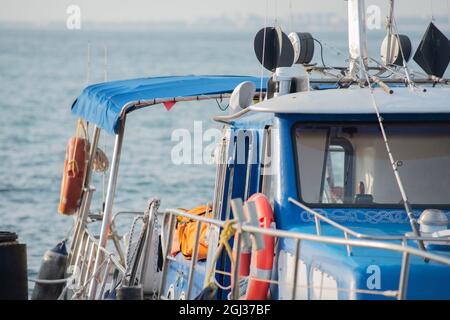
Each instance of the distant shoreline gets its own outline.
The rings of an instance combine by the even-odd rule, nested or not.
[[[143,32],[178,32],[182,34],[188,32],[201,32],[212,33],[216,32],[239,33],[248,32],[252,33],[260,28],[264,25],[264,18],[256,15],[252,15],[247,17],[231,17],[223,16],[198,19],[194,21],[172,20],[150,21],[118,22],[105,22],[83,21],[81,30],[77,30],[77,32],[91,31],[103,31],[118,32],[122,31]],[[328,14],[319,15],[303,14],[293,18],[292,28],[299,31],[320,32],[347,32],[347,24],[346,20],[340,17]],[[67,31],[66,23],[63,19],[59,21],[25,22],[0,21],[0,29],[27,30],[44,30]],[[397,22],[401,32],[408,32],[423,31],[430,21],[430,18],[426,16],[419,17],[415,16],[409,17],[400,17]],[[443,14],[434,16],[434,23],[438,25],[443,31],[450,31],[450,22],[448,16]],[[291,23],[285,19],[279,19],[277,23],[285,29],[291,27]],[[269,21],[268,25],[274,25],[273,21]],[[383,31],[383,29],[372,30],[376,32]]]

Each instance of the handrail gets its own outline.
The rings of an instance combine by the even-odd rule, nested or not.
[[[186,212],[179,209],[167,208],[164,213],[165,215],[170,214],[175,214],[175,215],[191,219],[192,220],[200,221],[205,223],[209,223],[220,227],[224,227],[225,223],[224,221],[219,220],[202,216],[201,216],[190,214]]]
[[[85,298],[92,299],[101,298],[106,284],[111,276],[111,268],[117,271],[122,277],[126,275],[126,270],[117,258],[114,253],[105,248],[100,246],[99,239],[91,233],[89,229],[84,228],[80,234],[79,243],[78,245],[79,249],[75,254],[75,258],[74,263],[69,266],[73,268],[73,273],[68,279],[60,279],[59,281],[65,280],[66,284],[58,299],[63,299],[69,289],[72,290],[75,288],[74,293],[69,299],[81,299]],[[92,281],[98,281],[101,285],[101,292],[96,291],[89,294],[89,286]],[[94,253],[98,249],[102,254],[103,258],[96,269],[93,268],[93,265],[98,262]]]
[[[401,241],[406,240],[417,241],[415,240],[430,241],[435,241],[450,242],[450,239],[446,238],[424,237],[420,237],[404,235],[394,236],[383,236],[369,235],[357,232],[334,221],[330,219],[325,216],[292,198],[288,198],[288,201],[294,204],[308,212],[312,214],[317,218],[333,226],[338,229],[359,239],[376,240],[396,240]]]
[[[104,253],[107,258],[111,260],[111,261],[114,265],[119,271],[120,273],[124,275],[126,272],[125,268],[122,265],[112,252],[111,252],[105,248],[101,247],[98,248]],[[92,242],[93,241],[97,246],[99,245],[99,241],[90,231],[86,229],[85,231],[88,236]]]
[[[269,229],[242,224],[236,221],[232,224],[236,230],[240,230],[251,233],[259,233],[265,235],[276,237],[290,238],[294,239],[311,241],[316,242],[322,242],[330,244],[343,245],[348,245],[362,247],[367,247],[375,249],[384,249],[403,253],[403,252],[448,265],[450,266],[450,259],[443,256],[428,252],[424,252],[421,250],[405,245],[400,245],[373,240],[383,240],[381,239],[345,239],[336,237],[324,236],[319,236],[310,234],[277,229]],[[224,227],[224,223],[225,222],[209,218],[194,215],[175,209],[166,209],[165,214],[170,214],[185,217],[195,221],[199,221],[213,224],[220,227]]]
[[[317,212],[305,206],[305,210],[312,213],[318,220],[328,223],[345,233],[345,238],[333,237],[293,231],[274,229],[267,229],[236,220],[232,225],[238,234],[245,233],[255,236],[257,234],[280,238],[287,238],[292,239],[296,242],[295,259],[299,259],[300,244],[303,240],[350,247],[361,247],[394,251],[402,254],[400,278],[398,291],[393,291],[389,294],[403,300],[406,296],[406,292],[411,256],[415,256],[446,265],[450,266],[450,258],[433,253],[423,251],[408,245],[410,238],[402,237],[402,245],[379,240],[399,240],[399,237],[373,237],[358,233],[329,219]],[[85,229],[80,240],[80,250],[76,254],[81,259],[76,260],[80,268],[78,288],[72,298],[76,299],[85,298],[93,299],[102,298],[104,289],[111,277],[111,267],[118,271],[121,276],[126,276],[126,269],[114,255],[105,248],[101,247],[99,241],[89,230]],[[196,238],[200,236],[199,226],[204,223],[222,228],[226,225],[224,221],[203,216],[193,215],[179,209],[166,209],[162,214],[170,216],[169,233],[168,238],[165,244],[163,268],[160,287],[160,298],[165,281],[169,258],[168,251],[171,246],[171,239],[175,225],[176,217],[183,217],[197,222]],[[92,268],[96,256],[89,253],[97,248],[103,253],[103,258],[96,270]],[[192,289],[193,273],[195,268],[196,258],[190,265],[188,284],[188,298],[190,297]],[[89,284],[93,281],[98,281],[101,291],[89,292]],[[299,287],[296,283],[298,275],[296,275],[294,284],[292,297],[295,298],[295,288]],[[70,280],[64,289],[64,294],[70,287]],[[233,268],[238,268],[238,260]],[[295,200],[289,199],[292,203],[297,204]],[[357,238],[349,239],[347,235]],[[237,296],[236,291],[232,296]],[[383,292],[382,295],[390,296]],[[194,251],[199,252],[197,247]]]
[[[406,297],[410,266],[411,262],[411,256],[416,256],[427,261],[432,261],[450,266],[450,258],[409,246],[405,236],[401,245],[376,239],[349,239],[348,234],[357,235],[359,234],[350,229],[340,225],[319,214],[316,219],[322,219],[341,230],[345,232],[345,238],[325,236],[299,232],[275,229],[267,229],[256,226],[250,225],[246,222],[242,222],[235,220],[232,225],[238,235],[237,247],[241,244],[239,233],[245,232],[254,236],[257,234],[280,238],[288,238],[296,241],[294,262],[300,259],[300,243],[303,241],[310,241],[350,247],[362,247],[376,249],[387,250],[401,253],[401,268],[399,278],[398,290],[394,291],[361,290],[356,288],[348,290],[355,293],[374,294],[383,295],[389,297],[395,297],[400,300],[405,299]],[[175,225],[174,222],[177,216],[184,217],[197,222],[197,227],[199,223],[207,223],[219,227],[223,227],[226,222],[201,216],[193,215],[177,209],[168,209],[163,213],[170,216],[169,233],[166,245],[166,252],[171,246],[171,241]],[[159,298],[164,299],[162,291],[165,286],[167,267],[168,269],[167,261],[172,259],[171,255],[164,254],[164,260],[160,285]],[[234,286],[239,278],[237,271],[239,268],[239,256],[238,256],[233,268],[228,274],[235,277]],[[292,285],[292,293],[291,298],[295,299],[298,286],[297,281],[298,275],[294,275],[294,282],[286,284],[287,286]],[[254,279],[265,282],[281,285],[281,282],[270,280],[254,278]],[[238,299],[238,291],[235,286],[232,292],[232,298]],[[335,288],[336,291],[345,291],[348,289]],[[219,270],[215,270],[216,273],[223,273]],[[191,277],[193,270],[189,270]],[[367,235],[360,234],[362,237]],[[196,246],[200,245],[196,242]]]
[[[112,223],[114,223],[116,218],[121,215],[142,215],[145,213],[142,211],[119,211],[114,214],[111,220]]]

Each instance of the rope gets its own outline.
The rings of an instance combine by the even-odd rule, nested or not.
[[[218,98],[217,100],[216,98],[215,101],[216,101],[218,108],[222,111],[226,111],[228,109],[229,105],[228,103],[226,106],[222,107],[220,104],[222,102],[222,98],[219,104]]]
[[[265,17],[264,29],[263,42],[263,47],[262,60],[260,72],[260,90],[259,99],[260,103],[263,99],[262,100],[263,93],[262,95],[263,90],[263,86],[264,68],[265,57],[266,37],[267,20],[268,16],[268,6],[269,0],[266,0]]]
[[[433,23],[435,21],[434,14],[433,0],[430,0],[430,18]]]
[[[323,67],[327,68],[325,67],[327,67],[324,61],[323,54],[323,46],[321,42],[322,41],[317,40],[319,39],[313,38],[313,40],[319,44],[320,48],[321,60]]]
[[[104,172],[108,169],[109,165],[109,161],[105,153],[99,148],[97,148],[95,152],[95,155],[93,161],[92,167],[94,172]]]
[[[76,174],[77,171],[79,170],[78,165],[75,160],[76,155],[77,153],[78,141],[80,134],[80,128],[83,129],[83,133],[85,138],[87,134],[82,119],[80,118],[79,117],[76,129],[75,137],[76,137],[73,155],[73,157],[69,162],[69,166],[71,166],[71,170]]]
[[[235,230],[233,227],[234,222],[235,224],[235,220],[228,220],[227,222],[226,220],[219,242],[219,246],[217,250],[213,260],[210,267],[207,278],[206,278],[208,282],[211,282],[211,278],[214,274],[215,266],[223,250],[224,249],[225,249],[232,264],[234,264],[234,261],[231,247],[229,243],[230,238],[235,235]]]
[[[138,216],[134,218],[130,231],[129,240],[129,242],[127,247],[126,268],[126,274],[128,274],[130,270],[131,264],[133,261],[137,252],[138,242],[137,242],[132,251],[134,237],[135,229],[138,221],[143,220],[143,217],[139,216]],[[143,231],[143,229],[142,228],[138,239],[140,239]]]
[[[413,83],[411,79],[409,70],[407,62],[405,58],[402,46],[400,40],[397,24],[395,17],[392,18],[393,24],[393,26],[395,30],[395,35],[397,39],[399,45],[400,51],[402,58],[403,62],[403,66],[408,84],[410,88],[414,88],[415,84]],[[367,74],[367,71],[364,72]]]
[[[447,10],[448,22],[450,28],[450,7],[449,0],[447,0],[446,2],[447,8]]]

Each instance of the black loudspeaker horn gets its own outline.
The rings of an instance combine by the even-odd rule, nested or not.
[[[267,70],[273,71],[279,67],[290,67],[294,62],[294,51],[291,42],[286,34],[282,32],[281,28],[277,27],[267,27],[259,30],[254,39],[254,50],[258,60]]]
[[[441,78],[444,74],[450,61],[450,42],[446,36],[432,23],[430,23],[413,58],[416,63],[429,75],[432,75]]]

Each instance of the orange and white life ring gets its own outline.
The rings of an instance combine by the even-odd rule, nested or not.
[[[78,209],[84,181],[86,168],[87,154],[86,150],[88,143],[86,139],[77,136],[69,139],[66,152],[66,157],[64,163],[64,171],[61,186],[61,192],[58,210],[61,214],[68,215],[75,214]]]
[[[246,300],[266,300],[270,284],[269,282],[258,280],[259,279],[270,281],[273,266],[274,256],[274,237],[263,235],[264,243],[264,248],[260,250],[254,251],[254,256],[252,260],[252,254],[250,250],[243,250],[240,255],[240,260],[239,275],[242,277],[250,276],[247,289]],[[269,201],[265,195],[261,193],[256,193],[246,201],[255,203],[257,213],[260,225],[263,228],[272,228],[274,221],[273,211]]]

